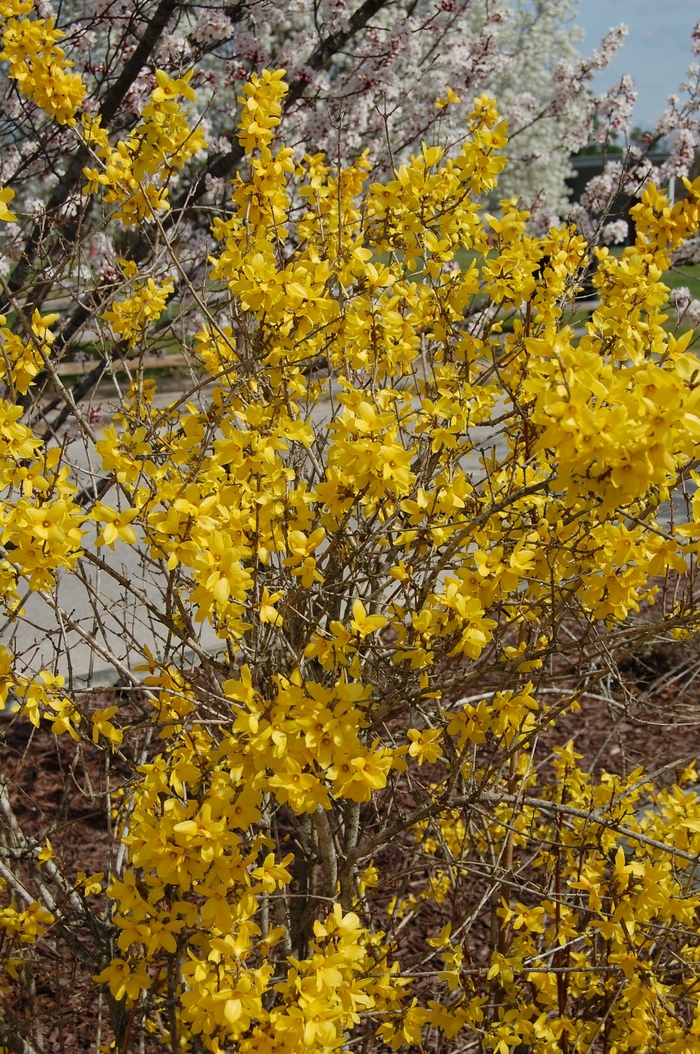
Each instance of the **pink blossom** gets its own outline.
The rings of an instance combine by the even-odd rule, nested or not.
[[[63,203],[60,208],[59,212],[62,218],[72,218],[76,216],[81,206],[81,201],[84,201],[79,193],[75,193],[70,195]]]
[[[662,167],[662,179],[666,180],[671,176],[688,176],[694,160],[697,146],[700,142],[698,134],[689,127],[685,127],[678,130],[671,144],[670,155]]]
[[[0,184],[4,185],[12,178],[19,167],[21,163],[21,155],[17,147],[11,146],[4,154],[0,163]]]
[[[510,121],[514,126],[523,125],[531,121],[534,117],[536,113],[538,104],[537,100],[531,92],[523,91],[517,95],[514,102],[510,108],[509,113]]]
[[[560,222],[560,218],[556,211],[544,204],[539,207],[536,205],[531,211],[531,225],[534,233],[541,235],[545,234],[553,227],[559,226]]]
[[[26,199],[24,209],[25,213],[35,220],[39,218],[43,215],[45,208],[44,202],[38,197],[31,196]]]
[[[325,24],[330,32],[337,32],[346,29],[348,25],[350,12],[348,8],[347,0],[326,0],[321,5],[322,12]]]
[[[20,100],[17,94],[13,92],[10,95],[6,96],[2,103],[2,107],[6,115],[12,119],[17,119],[21,113],[21,105]]]
[[[185,37],[175,33],[171,33],[164,37],[158,49],[157,55],[159,64],[164,65],[172,65],[177,66],[190,57],[191,53],[191,48],[189,42]]]
[[[220,196],[224,192],[225,186],[225,180],[221,177],[214,177],[208,173],[205,176],[205,183],[207,190],[216,196]]]
[[[603,213],[609,208],[622,187],[623,168],[620,162],[614,161],[606,164],[602,173],[590,179],[581,198],[581,205],[595,213]]]
[[[623,75],[620,82],[601,96],[597,108],[597,113],[602,125],[596,136],[597,141],[604,144],[618,133],[629,131],[630,121],[638,95],[634,87],[634,82],[629,75]]]
[[[624,43],[624,38],[629,34],[629,27],[624,23],[620,23],[619,25],[611,28],[604,36],[600,47],[595,49],[588,64],[590,68],[598,71],[606,69],[612,60]]]
[[[82,29],[76,36],[75,45],[79,52],[83,53],[89,56],[91,49],[95,44],[97,40],[97,34],[91,30]]]
[[[574,204],[570,209],[568,218],[570,222],[575,224],[588,241],[593,241],[595,236],[595,230],[589,214],[583,206],[579,204]]]
[[[229,139],[225,136],[220,136],[210,140],[209,146],[211,153],[225,155],[231,152],[232,145]]]
[[[621,244],[627,239],[629,232],[629,223],[623,219],[619,219],[605,224],[602,230],[602,238],[605,244]]]
[[[693,54],[700,55],[700,21],[698,21],[691,33],[691,38]]]
[[[192,33],[192,38],[199,43],[208,43],[228,39],[233,35],[234,29],[233,24],[223,12],[212,9],[205,9],[200,13]]]
[[[144,69],[135,80],[128,92],[125,101],[125,105],[128,111],[133,114],[140,114],[144,107],[148,102],[151,94],[156,84],[154,75],[147,69]]]

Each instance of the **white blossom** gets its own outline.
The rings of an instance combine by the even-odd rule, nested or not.
[[[684,324],[696,327],[700,326],[700,300],[693,297],[688,287],[682,286],[674,288],[669,295],[669,301],[675,308],[678,324]]]
[[[684,311],[689,305],[692,302],[693,298],[688,287],[684,286],[679,286],[670,291],[669,298],[669,302],[680,311]]]
[[[623,166],[621,162],[613,161],[605,164],[603,172],[590,179],[581,198],[581,205],[594,213],[603,213],[609,209],[614,199],[622,188],[623,174]]]
[[[700,263],[700,232],[687,239],[673,254],[672,259],[674,264],[679,266],[696,264]]]
[[[685,320],[686,322],[696,328],[700,326],[700,300],[697,299],[693,299],[688,307],[686,311]]]

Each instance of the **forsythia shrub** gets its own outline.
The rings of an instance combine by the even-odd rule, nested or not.
[[[699,1051],[700,804],[692,749],[669,786],[659,773],[589,774],[571,741],[542,751],[541,740],[599,681],[605,655],[660,634],[694,634],[700,503],[693,496],[700,436],[700,363],[688,333],[665,330],[669,254],[700,226],[700,180],[674,206],[653,186],[634,209],[636,243],[615,257],[566,226],[532,238],[516,200],[504,200],[498,217],[483,214],[480,202],[497,187],[507,130],[491,98],[477,100],[462,147],[451,154],[427,145],[386,182],[372,182],[369,156],[340,171],[327,156],[299,156],[277,139],[286,88],[282,69],[253,76],[240,99],[239,139],[247,155],[226,210],[208,218],[219,246],[207,284],[195,289],[171,240],[169,182],[205,141],[188,117],[189,81],[161,74],[135,128],[121,138],[78,110],[82,99],[50,25],[20,2],[3,4],[3,47],[20,91],[73,132],[91,156],[84,172],[84,216],[121,236],[125,255],[107,286],[91,290],[90,323],[102,337],[100,365],[119,395],[117,412],[102,432],[61,376],[71,346],[62,317],[2,282],[8,305],[1,334],[0,592],[7,635],[31,620],[32,599],[44,596],[56,620],[54,665],[5,646],[0,653],[1,696],[27,734],[47,730],[104,763],[108,848],[100,874],[72,873],[57,845],[58,820],[39,835],[22,830],[4,778],[0,792],[6,834],[0,854],[4,1050],[40,1051],[41,988],[33,987],[36,1021],[18,1009],[43,961],[73,955],[100,1010],[96,1047],[116,1050],[286,1052],[392,1048],[554,1052]],[[130,662],[117,657],[106,625],[113,601],[91,586],[88,619],[61,601],[67,581],[92,582],[96,569],[138,603],[156,643],[130,636]],[[160,398],[143,362],[176,318],[197,313],[196,334],[180,341],[193,375],[187,394]],[[116,697],[75,679],[69,650],[79,640],[122,677]],[[585,324],[571,320],[576,292],[595,259],[598,303]],[[109,557],[131,549],[150,568],[155,587],[147,592]],[[62,405],[74,420],[74,435],[61,436],[47,415]],[[687,494],[685,518],[667,512],[679,489]],[[0,219],[11,222],[9,187],[0,193]],[[116,381],[119,361],[130,370],[128,385]],[[88,451],[89,484],[75,450]],[[146,257],[139,235],[159,249]]]

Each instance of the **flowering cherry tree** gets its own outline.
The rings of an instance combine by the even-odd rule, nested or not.
[[[624,241],[629,233],[626,221],[620,219],[609,221],[609,213],[615,199],[634,201],[650,183],[671,186],[690,175],[700,142],[700,65],[693,60],[677,93],[670,96],[668,106],[642,144],[630,143],[629,136],[636,97],[632,79],[624,74],[619,83],[590,105],[595,110],[594,129],[586,130],[590,138],[604,148],[617,136],[624,147],[621,157],[608,160],[601,174],[591,179],[580,201],[569,213],[587,237],[610,245]],[[673,253],[674,263],[691,263],[699,258],[699,239],[694,235]],[[655,167],[649,156],[653,148],[662,140],[668,145],[668,155],[663,163]],[[694,56],[700,55],[700,21],[690,37]]]
[[[285,101],[285,137],[298,152],[322,150],[346,163],[368,147],[372,161],[387,170],[429,135],[446,146],[460,141],[471,102],[486,86],[500,98],[513,135],[504,193],[518,195],[536,214],[542,227],[565,207],[569,153],[587,140],[597,108],[587,85],[594,71],[605,67],[623,39],[619,31],[611,33],[588,61],[577,55],[573,0],[541,0],[535,6],[465,0],[436,3],[431,0],[368,0],[353,7],[346,2],[247,0],[234,4],[100,2],[95,8],[69,0],[60,7],[61,48],[69,54],[73,72],[65,74],[65,87],[81,84],[83,111],[101,114],[106,124],[118,116],[120,131],[135,123],[155,86],[155,66],[177,78],[195,64],[200,124],[208,139],[182,185],[178,204],[221,198],[242,157],[230,117],[242,84],[250,74],[266,64],[286,67],[291,86]],[[8,64],[3,71],[2,156],[0,182],[14,181],[22,213],[36,217],[35,240],[46,208],[76,215],[82,157],[65,166],[73,142],[59,112],[58,123],[45,120],[37,93],[21,94]],[[6,241],[7,261],[23,253],[19,232],[12,228]],[[204,245],[207,227],[192,214],[189,236]],[[46,0],[37,11],[48,20],[56,13]],[[182,176],[171,174],[172,188]]]
[[[21,171],[0,190],[0,223],[19,225],[22,256],[1,281],[0,398],[0,695],[24,759],[49,738],[60,753],[61,795],[40,821],[22,806],[15,769],[0,776],[1,1047],[27,1054],[66,1047],[65,1004],[95,1050],[285,1052],[394,1049],[568,1052],[696,1049],[700,809],[694,744],[655,771],[597,772],[557,730],[611,686],[624,656],[659,639],[692,641],[697,630],[699,369],[692,329],[668,330],[666,273],[674,252],[700,228],[700,180],[675,204],[651,184],[633,211],[635,242],[616,257],[567,223],[534,235],[512,197],[487,212],[507,165],[508,127],[490,96],[474,98],[458,144],[424,142],[382,175],[369,143],[356,159],[294,148],[303,120],[298,72],[266,67],[242,84],[230,150],[206,161],[211,31],[228,32],[216,8],[200,15],[185,43],[201,41],[201,64],[175,71],[167,61],[135,95],[143,63],[174,10],[162,3],[116,75],[73,67],[52,20],[28,0],[0,0],[3,54],[20,106],[46,121],[45,142],[63,159],[48,207],[20,216]],[[65,817],[76,787],[100,819],[98,845],[76,845]],[[575,296],[595,257],[598,305],[584,326],[576,318]],[[184,372],[174,393],[148,373],[157,351]],[[340,54],[355,14],[326,11]],[[109,387],[109,419],[100,422],[92,392]],[[205,266],[194,220],[210,227],[212,243]],[[192,54],[171,34],[165,57]],[[96,678],[98,667],[114,672],[109,690]]]

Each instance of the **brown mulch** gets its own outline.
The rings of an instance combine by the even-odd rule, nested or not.
[[[577,752],[583,755],[582,766],[598,778],[603,771],[625,775],[640,766],[649,774],[695,752],[700,759],[700,658],[690,646],[682,643],[665,643],[632,654],[618,665],[619,678],[610,678],[597,690],[583,697],[580,711],[561,715],[554,728],[547,731],[544,738],[548,745],[560,745],[573,738]],[[676,771],[672,769],[658,777],[663,784],[674,783]]]
[[[108,872],[113,843],[111,835],[106,790],[108,772],[111,791],[117,790],[128,775],[129,767],[90,743],[75,744],[69,735],[54,736],[46,722],[37,730],[25,720],[3,718],[0,728],[0,758],[10,803],[25,838],[43,840],[48,838],[65,881],[72,886],[81,871],[90,876]],[[91,979],[98,966],[94,946],[81,921],[59,893],[57,902],[69,921],[67,927],[73,950],[66,945],[65,932],[53,938],[51,930],[29,956],[15,983],[7,986],[3,1002],[3,1017],[13,1031],[33,1043],[41,1054],[93,1050],[98,1034],[102,1045],[112,1042],[108,1013]],[[104,908],[104,897],[89,896],[86,903],[94,910]],[[11,900],[6,889],[1,901]]]

